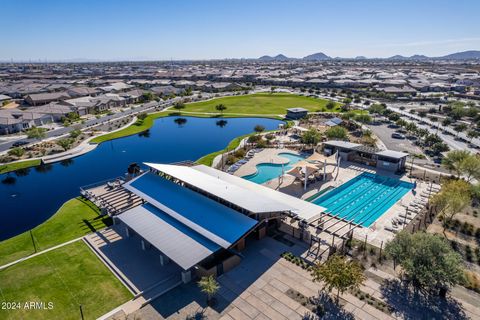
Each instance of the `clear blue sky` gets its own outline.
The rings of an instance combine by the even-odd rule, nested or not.
[[[257,57],[266,54],[272,55],[280,53],[293,57],[300,57],[317,52],[323,52],[331,56],[353,57],[359,55],[370,57],[383,57],[399,54],[405,55],[422,54],[436,56],[464,50],[480,50],[480,0],[301,0],[290,1],[284,0],[178,0],[174,1],[120,0],[1,0],[0,7],[2,14],[0,21],[0,60],[36,60],[40,59],[59,60],[83,58],[108,60],[129,59],[199,59]]]

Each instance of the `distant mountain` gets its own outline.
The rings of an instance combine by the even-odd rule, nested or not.
[[[286,61],[292,59],[290,58],[289,58],[282,54],[278,54],[278,55],[274,57],[274,60],[279,61]]]
[[[332,59],[332,58],[321,52],[317,53],[316,53],[303,57],[303,60],[310,61],[321,61],[328,60]]]
[[[440,57],[437,58],[439,59],[458,60],[463,60],[480,59],[480,51],[476,50],[468,50],[470,51],[458,52],[454,53]]]
[[[368,58],[364,56],[358,56],[354,58],[357,60],[361,60],[380,59],[402,61],[414,61],[437,60],[465,60],[480,59],[480,50],[469,50],[471,51],[458,52],[443,56],[437,57],[430,57],[423,55],[417,54],[410,56],[396,55],[386,58]],[[300,59],[296,58],[291,58],[281,54],[275,56],[271,56],[265,55],[257,59],[263,61],[288,61],[292,60],[315,61],[342,60],[346,58],[338,57],[333,58],[321,52],[312,54],[308,55]]]
[[[263,57],[262,55],[259,59],[258,57],[258,60],[265,61],[272,61],[275,59],[271,56],[265,55]]]
[[[424,55],[417,55],[419,54],[411,56],[410,55],[409,60],[425,60],[430,59],[430,58]]]
[[[409,58],[401,55],[395,55],[387,58],[385,59],[389,60],[406,60]]]
[[[265,61],[287,61],[292,59],[290,58],[289,58],[282,54],[279,54],[275,56],[274,57],[266,55],[262,56],[263,57],[258,58],[258,60]]]

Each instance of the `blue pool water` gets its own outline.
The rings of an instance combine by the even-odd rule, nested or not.
[[[103,143],[94,150],[82,156],[65,161],[0,175],[0,241],[28,230],[45,221],[67,200],[79,196],[79,187],[96,182],[124,175],[129,164],[133,162],[154,162],[167,163],[185,160],[195,160],[206,154],[222,149],[235,137],[251,132],[256,124],[264,126],[268,130],[276,129],[282,121],[263,118],[233,118],[225,119],[226,123],[219,124],[219,118],[205,118],[183,117],[184,121],[178,121],[179,117],[167,117],[157,119],[152,127],[147,132]]]
[[[243,176],[244,179],[254,182],[258,184],[262,184],[268,181],[278,177],[282,174],[282,164],[262,163],[256,166],[257,172],[251,175]],[[278,155],[289,160],[288,164],[284,164],[284,172],[286,172],[293,167],[294,164],[300,161],[305,159],[305,157],[298,155],[290,153],[279,153]]]
[[[374,222],[392,206],[397,201],[413,188],[413,184],[403,181],[369,173],[363,173],[356,177],[311,202],[326,208],[328,213],[338,216],[347,220],[351,220],[365,227],[369,227]]]

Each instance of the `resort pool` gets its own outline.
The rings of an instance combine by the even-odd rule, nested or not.
[[[409,191],[413,188],[413,184],[411,183],[374,174],[368,173],[363,173],[356,177],[316,199],[312,200],[313,203],[326,208],[328,213],[354,222],[363,226],[368,227]]]
[[[243,176],[244,179],[254,182],[258,184],[262,184],[268,181],[278,177],[282,174],[282,164],[263,163],[256,165],[257,172],[251,175]],[[283,165],[284,172],[286,172],[293,167],[294,164],[306,158],[303,156],[290,153],[279,153],[278,156],[288,159],[289,161],[288,163]]]

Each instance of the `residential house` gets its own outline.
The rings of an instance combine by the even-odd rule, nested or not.
[[[65,100],[71,98],[71,96],[66,92],[54,92],[50,93],[44,93],[30,94],[25,97],[25,101],[30,105],[35,106],[46,104],[54,101],[58,101]]]
[[[7,109],[5,110],[0,110],[0,134],[9,134],[19,132],[30,128],[34,126],[40,126],[52,122],[53,118],[47,114],[43,114],[32,111],[24,111],[17,109]]]

